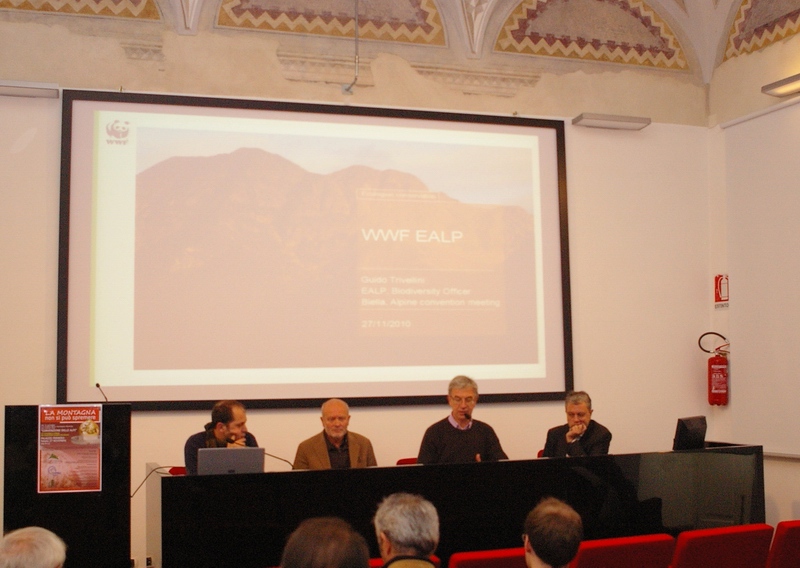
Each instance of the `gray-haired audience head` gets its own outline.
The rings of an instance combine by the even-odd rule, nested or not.
[[[448,394],[455,390],[472,389],[477,396],[478,392],[478,387],[476,382],[472,378],[462,375],[460,375],[453,378],[450,382],[448,388]]]
[[[546,497],[527,516],[524,526],[524,545],[527,565],[532,568],[537,568],[541,566],[556,568],[567,566],[576,555],[583,537],[583,531],[581,518],[575,510],[564,502],[552,497]]]
[[[344,520],[336,517],[318,517],[304,520],[290,536],[283,551],[280,568],[369,568],[369,550],[365,539]]]
[[[385,498],[379,505],[373,521],[382,558],[386,561],[396,556],[413,556],[426,558],[433,554],[439,542],[439,521],[438,514],[433,504],[420,496],[407,493],[395,493]]]
[[[0,568],[62,568],[66,558],[66,546],[63,540],[55,534],[47,529],[36,526],[31,526],[18,529],[7,533],[0,542]]]

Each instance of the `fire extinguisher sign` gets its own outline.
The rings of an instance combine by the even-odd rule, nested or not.
[[[726,308],[729,306],[729,279],[727,274],[720,274],[714,276],[714,295],[715,309]]]

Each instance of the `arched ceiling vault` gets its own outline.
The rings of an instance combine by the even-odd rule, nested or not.
[[[465,91],[509,95],[519,86],[534,84],[542,72],[621,68],[689,75],[707,84],[716,66],[728,60],[766,47],[800,31],[800,0],[324,0],[94,0],[0,0],[0,17],[5,13],[123,21],[132,38],[140,37],[140,28],[170,30],[186,36],[202,33],[261,33],[276,38],[280,45],[278,54],[287,78],[304,81],[340,81],[351,71],[354,45],[362,51],[365,84],[369,83],[369,58],[388,51],[404,58],[419,72]],[[159,42],[152,42],[130,56],[158,57]]]

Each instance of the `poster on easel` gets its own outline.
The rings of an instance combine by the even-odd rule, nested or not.
[[[38,452],[38,493],[88,492],[102,490],[102,404],[97,404],[74,405],[39,405]]]

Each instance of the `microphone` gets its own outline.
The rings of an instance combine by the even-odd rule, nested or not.
[[[467,420],[471,420],[472,418],[470,413],[466,412],[465,411],[464,416]]]
[[[293,463],[283,458],[273,455],[269,453],[264,450],[263,452],[265,455],[284,462],[288,464],[293,468]]]
[[[106,403],[110,402],[109,401],[108,397],[105,394],[99,382],[95,384],[96,387],[100,392],[105,400]]]

